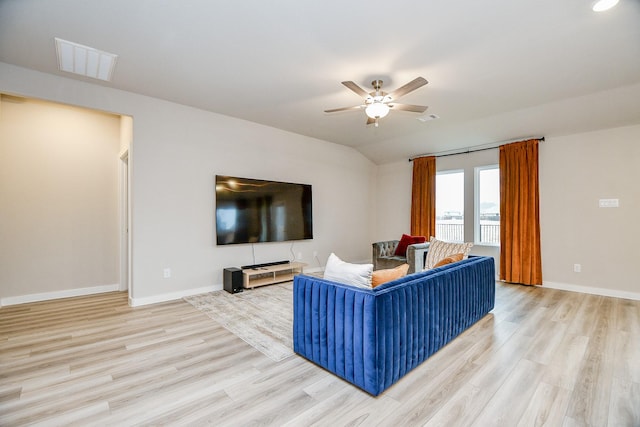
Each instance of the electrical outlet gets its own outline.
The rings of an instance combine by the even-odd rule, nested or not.
[[[303,257],[303,256],[302,252],[299,252],[297,256],[297,259],[301,260]]]
[[[169,268],[165,268],[163,271],[163,277],[166,278],[170,278],[171,276],[171,269]]]
[[[574,272],[579,273],[581,272],[581,264],[574,264]]]

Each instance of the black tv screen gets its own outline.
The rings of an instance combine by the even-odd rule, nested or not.
[[[309,239],[313,239],[312,214],[312,185],[290,183],[216,175],[216,233],[217,245],[269,242],[276,242]]]

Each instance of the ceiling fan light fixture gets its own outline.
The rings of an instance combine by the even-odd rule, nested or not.
[[[619,0],[599,0],[592,5],[592,10],[595,12],[600,12],[608,10],[612,8],[617,4]]]
[[[356,110],[360,110],[364,109],[367,117],[367,125],[374,124],[377,128],[379,119],[386,117],[389,113],[390,109],[420,113],[424,113],[428,107],[419,105],[397,104],[395,100],[427,84],[427,80],[421,77],[419,77],[390,93],[381,91],[383,80],[374,80],[372,84],[374,92],[367,92],[358,85],[352,81],[343,81],[342,84],[355,93],[363,98],[364,102],[356,106],[337,108],[324,110],[325,113],[332,113],[341,111]]]
[[[373,102],[365,107],[365,112],[367,116],[373,119],[377,119],[385,117],[389,112],[390,108],[387,104],[380,102]]]

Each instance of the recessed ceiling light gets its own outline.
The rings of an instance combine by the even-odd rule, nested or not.
[[[106,81],[110,81],[112,77],[117,57],[117,55],[65,40],[59,38],[55,38],[56,49],[59,68],[62,71],[68,72]]]
[[[608,10],[612,8],[617,4],[619,0],[599,0],[593,5],[592,10],[596,12],[600,12]]]

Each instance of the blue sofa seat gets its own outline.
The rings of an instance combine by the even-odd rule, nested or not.
[[[294,351],[298,354],[373,395],[377,396],[493,309],[495,302],[495,269],[493,257],[471,257],[465,260],[427,271],[411,274],[373,289],[359,288],[301,274],[294,278],[293,302],[294,306],[293,333]]]

